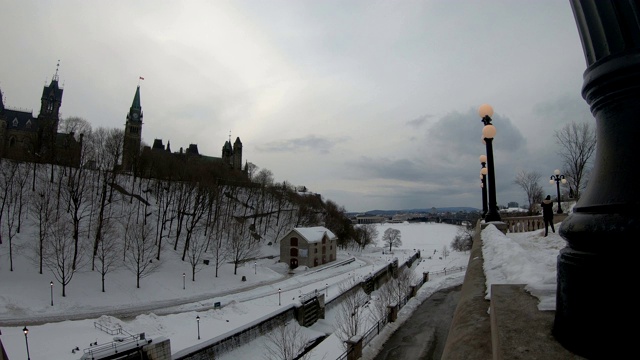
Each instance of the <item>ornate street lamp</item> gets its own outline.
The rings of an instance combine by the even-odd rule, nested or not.
[[[200,339],[200,326],[199,328],[200,319],[199,314],[196,318],[197,324],[197,337],[199,341]]]
[[[565,176],[560,174],[560,170],[556,169],[555,171],[554,169],[554,173],[555,174],[550,177],[550,184],[553,184],[555,182],[557,189],[557,214],[562,214],[563,212],[562,208],[561,207],[561,197],[559,185],[561,181],[563,183],[561,184],[566,184],[567,180],[566,181]]]
[[[488,207],[488,211],[485,217],[485,222],[497,221],[501,221],[500,215],[497,209],[497,205],[495,183],[495,177],[493,153],[492,142],[496,134],[496,128],[491,124],[493,112],[493,108],[489,104],[484,104],[479,107],[478,113],[485,126],[483,127],[482,134],[483,139],[486,145],[487,163],[489,183],[488,194],[489,200]]]
[[[182,275],[183,279],[183,290],[185,290],[186,286],[185,282],[186,274],[187,273],[183,273]]]
[[[54,305],[53,300],[53,281],[50,281],[51,297],[51,306],[53,306]]]
[[[281,290],[279,287],[278,291],[279,299],[279,307],[281,304]]]
[[[558,256],[556,304],[553,334],[562,345],[581,357],[592,359],[622,358],[636,350],[634,335],[621,323],[637,314],[637,302],[632,294],[637,278],[635,265],[639,252],[640,214],[637,209],[640,202],[635,163],[637,159],[640,105],[640,43],[638,35],[640,31],[640,9],[634,1],[570,0],[586,63],[581,93],[595,119],[597,144],[594,163],[587,186],[569,215],[560,225],[559,234],[567,243]],[[618,296],[594,296],[594,284],[605,284],[608,290],[620,289]],[[611,272],[603,269],[615,269],[616,276],[611,276]],[[559,53],[545,54],[553,57]]]
[[[30,360],[29,348],[28,343],[28,333],[29,331],[27,327],[26,326],[23,328],[23,332],[25,337],[26,348],[27,354],[27,359]]]
[[[480,173],[482,193],[482,218],[484,219],[488,211],[487,204],[487,199],[486,176],[488,172],[486,167],[487,159],[487,155],[481,155],[479,158],[482,167]]]

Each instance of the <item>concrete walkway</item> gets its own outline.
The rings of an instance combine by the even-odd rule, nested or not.
[[[462,284],[455,287],[438,291],[425,300],[397,331],[385,342],[383,350],[378,353],[373,360],[394,360],[399,359],[410,360],[439,360],[442,354],[456,306],[459,300]]]

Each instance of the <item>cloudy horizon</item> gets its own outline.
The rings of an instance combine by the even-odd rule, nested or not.
[[[494,141],[497,200],[501,206],[513,201],[525,205],[526,195],[514,182],[518,170],[537,171],[542,175],[543,192],[555,195],[555,185],[548,184],[548,177],[562,165],[553,133],[572,122],[596,124],[580,92],[586,64],[569,1],[549,0],[433,1],[305,0],[280,0],[92,2],[65,0],[54,2],[0,0],[4,56],[0,57],[0,89],[6,107],[38,110],[43,85],[48,84],[60,60],[59,77],[64,90],[61,110],[63,118],[74,116],[86,119],[93,127],[124,128],[125,118],[139,83],[144,114],[143,141],[151,145],[156,138],[170,143],[173,152],[197,143],[200,153],[219,158],[224,141],[238,137],[243,141],[243,160],[272,171],[275,181],[304,186],[350,211],[383,210],[462,206],[482,208],[478,157],[485,152],[477,108],[484,103],[492,104],[497,135]]]

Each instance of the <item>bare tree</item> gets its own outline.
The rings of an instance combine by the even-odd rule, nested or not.
[[[193,195],[187,207],[188,211],[185,215],[187,217],[184,222],[184,226],[186,233],[182,257],[183,262],[190,247],[190,242],[195,229],[201,227],[200,222],[201,220],[207,212],[209,195],[208,189],[204,186],[195,186],[192,190]],[[203,247],[204,250],[207,247]]]
[[[62,197],[65,201],[66,211],[73,225],[73,237],[75,244],[75,253],[73,261],[74,269],[76,265],[80,244],[79,244],[81,233],[84,230],[83,223],[90,214],[91,203],[90,200],[90,193],[93,185],[89,179],[89,171],[82,167],[76,168],[70,167],[67,171],[67,176],[64,180],[64,184],[60,184]]]
[[[350,280],[339,285],[340,291],[343,295],[335,317],[335,324],[336,334],[340,339],[344,343],[352,337],[357,335],[361,332],[367,329],[362,329],[365,319],[362,313],[364,306],[368,306],[369,297],[358,284],[357,279],[351,278]]]
[[[377,243],[377,239],[379,235],[379,232],[375,224],[364,224],[356,227],[355,238],[356,241],[360,246],[363,249],[368,245]]]
[[[453,250],[462,252],[463,251],[470,251],[472,247],[473,242],[473,238],[475,230],[472,225],[462,225],[464,226],[459,226],[457,232],[452,241],[451,246]]]
[[[401,237],[401,233],[400,230],[395,229],[391,228],[387,228],[389,229],[386,229],[383,235],[382,239],[385,244],[389,246],[389,252],[393,251],[392,250],[392,247],[398,247],[402,245]]]
[[[563,171],[570,188],[574,191],[574,198],[578,200],[582,192],[586,187],[589,171],[590,160],[596,148],[596,134],[594,129],[591,124],[587,123],[580,124],[573,122],[563,127],[561,130],[555,132],[556,143],[561,147],[560,154],[564,161],[563,166]]]
[[[0,214],[0,220],[5,219],[0,226],[0,238],[8,238],[10,271],[13,271],[13,240],[19,231],[20,204],[24,183],[19,181],[21,177],[26,178],[26,174],[22,174],[21,169],[21,165],[17,161],[10,160],[2,162],[0,169],[1,181],[3,189],[2,194],[2,214]]]
[[[528,208],[528,215],[532,215],[534,212],[535,205],[541,202],[543,197],[543,190],[540,184],[541,175],[537,172],[533,171],[529,172],[524,170],[522,170],[517,173],[514,183],[518,185],[525,191],[529,205]]]
[[[101,183],[94,185],[100,188],[99,202],[97,218],[97,222],[93,247],[93,259],[97,256],[98,251],[103,234],[103,228],[105,220],[105,214],[107,211],[107,206],[111,206],[113,197],[113,190],[114,186],[108,186],[116,183],[116,168],[121,155],[124,134],[122,130],[99,128],[87,138],[92,143],[91,147],[95,150],[90,160],[95,168],[99,171]],[[92,260],[92,270],[94,267],[96,261]]]
[[[442,253],[443,258],[445,259],[449,256],[450,252],[447,246],[448,245],[443,245],[443,247],[441,251]]]
[[[86,119],[79,117],[69,117],[61,120],[59,124],[59,131],[65,133],[73,133],[77,140],[80,134],[89,135],[91,132],[91,127],[90,123]]]
[[[190,243],[185,255],[191,267],[192,281],[195,281],[195,274],[200,271],[204,267],[202,259],[204,255],[207,248],[208,239],[204,235],[204,226],[199,226],[191,229]]]
[[[39,274],[43,273],[43,249],[46,238],[47,230],[51,223],[55,221],[56,210],[58,206],[55,195],[55,186],[48,181],[46,173],[39,171],[38,175],[39,181],[37,182],[36,191],[32,193],[31,199],[29,203],[30,215],[33,220],[38,224],[38,245],[34,247],[37,255],[39,266]]]
[[[305,360],[311,358],[309,353],[301,355],[305,350],[310,340],[308,336],[302,331],[302,327],[294,320],[287,322],[282,320],[277,327],[265,335],[265,348],[264,360],[271,360],[275,359],[284,360],[295,360],[293,359]]]
[[[226,245],[227,247],[226,251],[230,259],[234,265],[234,274],[237,274],[237,269],[239,264],[256,257],[259,253],[258,243],[252,238],[248,229],[244,229],[242,224],[232,224],[227,229],[227,241]]]
[[[169,237],[172,221],[176,218],[172,211],[171,212],[174,197],[176,196],[176,191],[175,191],[171,181],[157,181],[156,191],[157,211],[158,213],[156,217],[157,221],[156,225],[157,247],[157,251],[156,260],[160,260],[162,243],[165,237]],[[167,234],[165,236],[165,229]]]
[[[0,244],[4,243],[3,242],[3,218],[7,205],[11,200],[10,192],[12,183],[16,175],[17,166],[15,161],[9,160],[2,161],[0,158]]]
[[[371,307],[370,305],[371,313],[373,318],[373,322],[379,321],[388,316],[389,310],[389,306],[396,303],[398,298],[395,294],[393,285],[391,281],[387,281],[379,288],[372,293],[371,298]]]
[[[81,243],[77,247],[75,241],[72,235],[72,224],[63,219],[52,222],[48,228],[46,235],[47,239],[44,243],[43,258],[46,267],[51,270],[57,282],[62,285],[62,297],[66,296],[66,285],[68,285],[76,271],[81,268],[83,261],[84,248]]]
[[[392,287],[394,296],[400,305],[405,300],[409,294],[411,290],[411,286],[415,283],[416,277],[415,273],[409,267],[404,267],[399,269],[396,277],[390,281],[390,286]]]
[[[98,244],[94,258],[97,262],[97,268],[101,276],[101,291],[105,293],[105,283],[106,275],[111,271],[120,267],[121,263],[118,255],[122,250],[123,245],[117,232],[114,222],[111,218],[106,218],[102,224],[101,239]]]
[[[136,288],[140,288],[140,280],[154,272],[160,265],[159,261],[154,262],[155,236],[153,233],[151,224],[142,222],[137,224],[134,223],[130,216],[127,216],[125,227],[125,267],[131,271],[136,277]]]

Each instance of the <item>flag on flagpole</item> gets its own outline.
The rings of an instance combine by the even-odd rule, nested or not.
[[[144,80],[144,77],[139,77],[140,80]]]

